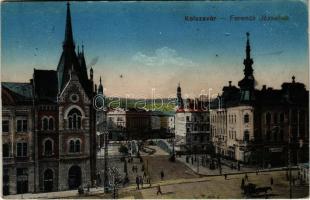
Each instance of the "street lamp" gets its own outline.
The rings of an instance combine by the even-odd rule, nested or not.
[[[107,163],[108,159],[108,140],[109,132],[110,131],[106,130],[104,132],[103,130],[104,138],[104,191],[106,194],[109,190],[108,186],[109,188],[108,172],[108,161]]]

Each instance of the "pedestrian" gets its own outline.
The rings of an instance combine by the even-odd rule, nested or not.
[[[273,185],[273,178],[271,176],[270,181],[270,185]]]
[[[149,175],[148,179],[149,187],[151,187],[152,186],[151,181],[151,177]]]
[[[90,184],[88,182],[87,187],[87,191],[89,194],[90,190]]]
[[[227,180],[227,174],[224,174],[225,180]]]
[[[245,175],[245,181],[248,181],[248,176],[246,172]]]
[[[159,184],[157,187],[157,195],[160,194],[162,195],[161,188]]]
[[[241,189],[244,189],[245,182],[244,178],[242,178],[241,187]]]
[[[287,170],[286,172],[286,178],[288,182],[289,180],[289,175]]]
[[[136,180],[137,188],[135,189],[139,190],[139,178],[140,177],[136,176]]]
[[[144,179],[146,176],[146,172],[144,170],[143,177]]]
[[[161,180],[163,180],[164,176],[164,173],[162,169],[160,175],[161,176]]]

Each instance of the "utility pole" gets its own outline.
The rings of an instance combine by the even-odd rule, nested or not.
[[[108,138],[109,132],[110,131],[106,130],[103,132],[104,136],[104,191],[105,193],[109,192],[109,187],[108,189],[109,184],[108,175]]]
[[[292,183],[291,180],[292,182],[291,178],[292,180],[291,164],[291,138],[292,140],[291,131],[291,110],[289,110],[289,134],[288,149],[288,159],[289,175],[289,195],[291,200],[292,198]]]
[[[290,148],[291,144],[291,140],[289,143],[288,154],[289,174],[289,191],[290,199],[292,199],[292,177],[291,162],[291,146]]]

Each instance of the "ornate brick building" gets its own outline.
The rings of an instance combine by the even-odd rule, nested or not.
[[[254,70],[252,66],[254,62],[251,56],[249,33],[247,33],[246,50],[246,57],[243,62],[244,66],[244,78],[238,82],[239,88],[232,85],[230,80],[228,86],[224,86],[222,95],[211,105],[210,115],[211,119],[211,134],[216,153],[229,158],[244,162],[248,162],[265,167],[269,165],[273,166],[286,165],[288,160],[289,154],[293,163],[304,162],[309,162],[309,117],[309,93],[303,83],[296,82],[294,75],[291,82],[286,82],[281,85],[281,89],[267,88],[265,84],[262,89],[255,88],[255,83]],[[218,106],[219,101],[221,106],[219,110]]]
[[[45,192],[61,190],[74,189],[81,185],[94,184],[96,176],[96,148],[95,111],[92,105],[92,99],[96,93],[93,81],[93,69],[90,69],[90,76],[88,77],[84,54],[84,49],[82,45],[82,52],[75,51],[75,44],[73,38],[71,19],[70,6],[68,2],[65,31],[65,38],[63,42],[63,50],[58,65],[57,70],[42,70],[34,69],[33,77],[30,82],[25,84],[15,83],[2,83],[3,114],[3,122],[6,133],[3,137],[4,142],[3,147],[8,150],[8,154],[3,163],[4,168],[7,175],[4,184],[5,194],[9,194],[31,192]]]

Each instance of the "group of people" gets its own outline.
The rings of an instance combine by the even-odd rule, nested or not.
[[[136,176],[136,185],[137,185],[136,189],[139,190],[140,188],[142,189],[143,187],[144,182],[145,184],[149,184],[149,187],[151,187],[151,183],[150,176],[144,175],[146,176],[141,177],[143,176]]]
[[[133,165],[132,168],[132,172],[133,172],[137,173],[138,171],[138,167],[135,165]]]

